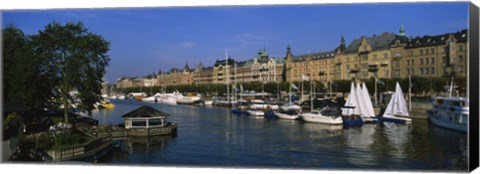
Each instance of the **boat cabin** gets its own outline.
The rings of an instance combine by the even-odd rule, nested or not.
[[[176,129],[176,125],[171,123],[166,122],[166,118],[168,114],[155,109],[149,106],[144,105],[144,106],[134,110],[122,116],[124,120],[125,129],[128,131],[128,135],[148,136],[151,135],[169,134]]]

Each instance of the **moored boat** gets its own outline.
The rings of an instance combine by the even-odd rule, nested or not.
[[[437,126],[453,130],[464,132],[468,132],[469,112],[469,102],[468,98],[464,97],[456,97],[452,96],[452,92],[454,88],[453,85],[453,78],[450,87],[448,96],[440,96],[432,98],[432,109],[427,110],[429,117],[429,121],[433,124]]]
[[[307,122],[318,123],[336,125],[341,125],[343,124],[343,120],[339,111],[331,110],[331,109],[327,107],[319,110],[314,110],[310,112],[301,114],[301,116],[300,116],[303,120]]]
[[[406,102],[404,98],[404,96],[400,86],[398,82],[397,81],[395,92],[391,98],[383,115],[384,116],[381,116],[377,117],[379,121],[389,122],[402,123],[409,123],[413,122],[409,115]]]

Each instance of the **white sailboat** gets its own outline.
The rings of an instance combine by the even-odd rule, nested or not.
[[[280,108],[282,109],[279,111],[275,111],[274,114],[278,117],[284,119],[288,119],[292,120],[300,118],[299,117],[299,110],[302,108],[292,102],[292,93],[291,91],[292,85],[290,82],[289,95],[289,102],[284,105],[283,104]]]
[[[343,118],[342,118],[344,127],[345,126],[359,126],[363,125],[364,122],[361,117],[362,113],[362,107],[360,107],[360,100],[359,100],[362,95],[359,95],[358,91],[360,87],[355,88],[355,86],[353,82],[351,84],[351,89],[346,102],[345,103],[344,107],[342,108],[342,112]]]
[[[362,97],[359,97],[359,101],[362,108],[361,111],[362,114],[361,115],[363,121],[366,122],[376,122],[377,120],[375,117],[375,115],[373,105],[370,98],[366,84],[363,81],[362,84],[362,88],[360,93],[358,93],[356,94]]]
[[[412,120],[409,115],[409,114],[406,102],[404,98],[404,96],[400,86],[398,82],[397,81],[395,92],[391,98],[383,115],[381,119],[384,121],[397,122],[405,122],[410,123]]]

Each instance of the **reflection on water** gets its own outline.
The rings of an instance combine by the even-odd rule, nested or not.
[[[338,168],[361,169],[406,169],[451,170],[466,170],[468,153],[466,134],[439,128],[430,124],[425,120],[416,120],[411,124],[395,124],[391,123],[367,124],[361,127],[347,128],[340,126],[335,126],[311,123],[294,120],[275,120],[231,114],[228,108],[163,105],[165,104],[147,103],[151,106],[170,114],[168,120],[179,124],[177,137],[131,138],[120,141],[115,149],[99,162],[109,163],[155,165],[169,165],[208,166],[308,168]],[[138,107],[144,103],[128,101],[114,101],[116,105],[114,111],[102,110],[94,112],[93,117],[99,119],[101,124],[117,124],[123,122],[122,115]]]

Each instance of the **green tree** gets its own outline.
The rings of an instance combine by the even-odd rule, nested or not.
[[[4,65],[4,87],[5,101],[24,105],[33,108],[42,108],[49,107],[46,101],[50,100],[52,92],[49,84],[54,82],[52,78],[45,73],[47,69],[38,66],[43,61],[33,54],[32,49],[34,46],[30,40],[30,36],[25,36],[21,30],[12,25],[11,25],[3,29],[4,45],[3,49]]]
[[[53,78],[56,83],[51,84],[55,98],[60,98],[60,100],[54,100],[53,103],[61,103],[64,107],[65,122],[68,122],[68,107],[72,100],[69,91],[77,90],[79,93],[78,97],[82,101],[79,107],[80,110],[90,113],[94,108],[94,103],[100,101],[101,86],[102,78],[105,73],[105,69],[110,59],[106,54],[109,49],[109,43],[102,36],[89,32],[87,28],[81,22],[77,23],[66,23],[64,26],[56,22],[52,22],[36,35],[32,37],[33,49],[36,55],[43,60],[42,69],[47,70],[48,74]]]

